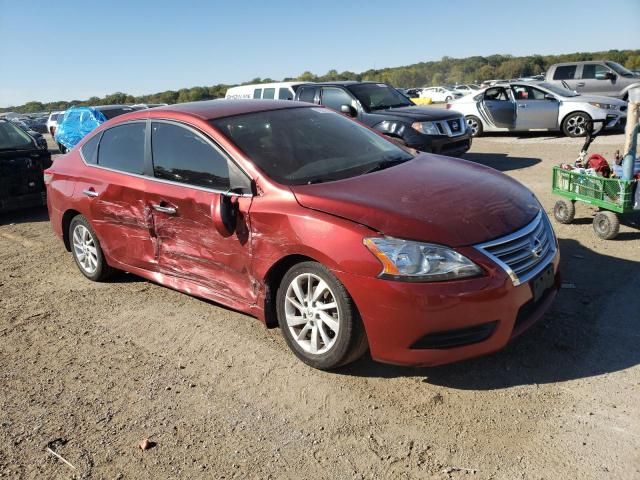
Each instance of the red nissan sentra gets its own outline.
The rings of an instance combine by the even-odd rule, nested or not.
[[[297,102],[245,100],[219,100],[156,108],[123,115],[100,126],[45,172],[51,224],[85,277],[100,282],[117,269],[130,272],[158,283],[256,316],[268,326],[279,325],[290,348],[304,363],[326,370],[354,361],[369,349],[374,360],[405,365],[438,365],[499,350],[543,315],[557,294],[559,248],[549,220],[532,192],[501,172],[465,161],[429,154],[411,154],[368,128],[325,108]]]

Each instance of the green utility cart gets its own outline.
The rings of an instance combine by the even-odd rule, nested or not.
[[[596,234],[603,239],[613,239],[618,235],[620,223],[617,215],[628,213],[633,210],[633,195],[637,180],[626,181],[621,179],[600,177],[563,169],[559,167],[553,167],[552,193],[565,197],[567,200],[558,200],[554,207],[554,216],[557,221],[566,225],[573,221],[575,214],[575,202],[580,201],[600,208],[593,221],[593,227]]]

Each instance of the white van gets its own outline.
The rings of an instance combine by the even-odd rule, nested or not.
[[[225,95],[225,99],[269,99],[290,100],[294,99],[298,86],[309,82],[278,82],[276,83],[270,83],[246,85],[239,86],[228,89]]]

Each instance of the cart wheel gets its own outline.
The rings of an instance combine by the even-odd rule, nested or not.
[[[560,223],[565,224],[570,224],[574,220],[575,214],[575,205],[573,201],[558,200],[554,206],[554,210],[553,211],[555,219]]]
[[[596,234],[602,239],[606,240],[615,238],[618,234],[620,225],[618,217],[614,212],[608,211],[601,211],[596,214],[593,221],[593,227]]]

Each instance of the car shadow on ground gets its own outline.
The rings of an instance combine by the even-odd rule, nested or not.
[[[463,159],[474,162],[502,171],[516,170],[531,167],[541,162],[541,158],[525,157],[515,157],[500,153],[484,153],[468,152],[463,157]]]
[[[366,358],[340,370],[339,374],[369,377],[423,377],[425,383],[463,390],[492,390],[524,385],[552,383],[595,376],[628,369],[640,364],[640,350],[637,346],[640,341],[640,299],[637,288],[640,272],[640,261],[632,261],[609,256],[590,249],[571,239],[564,239],[559,241],[562,255],[561,266],[566,288],[562,289],[552,308],[543,320],[499,352],[483,357],[445,366],[417,368],[383,365]]]
[[[48,212],[45,206],[36,207],[13,211],[2,213],[0,213],[0,226],[5,225],[49,221]]]
[[[542,139],[549,138],[547,139],[565,138],[569,139],[571,137],[567,137],[561,131],[523,131],[521,132],[484,132],[480,138],[487,138],[494,137],[498,138],[503,137],[508,137],[516,139],[522,139],[533,138]],[[612,136],[624,134],[624,130],[622,129],[613,128],[598,133],[597,136]],[[584,137],[573,137],[579,140],[584,141]]]

